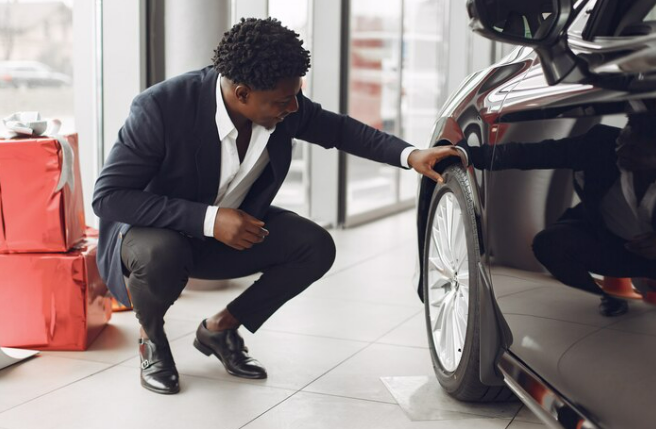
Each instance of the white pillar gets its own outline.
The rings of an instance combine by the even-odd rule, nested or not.
[[[255,18],[264,19],[269,16],[268,7],[268,0],[233,0],[234,8],[232,16],[232,24],[239,22],[241,18]]]
[[[169,78],[183,73],[210,65],[215,50],[223,35],[230,27],[230,0],[165,0],[164,18],[165,28],[165,77]]]
[[[342,3],[322,0],[315,0],[313,7],[313,45],[311,49],[312,67],[312,99],[321,104],[323,108],[335,112],[339,112],[340,106],[341,54],[341,45]],[[338,211],[339,193],[338,185],[339,155],[337,150],[326,150],[317,145],[310,145],[310,218],[325,225],[331,225],[335,228],[338,224]]]

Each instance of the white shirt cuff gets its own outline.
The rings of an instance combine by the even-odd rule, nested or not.
[[[204,224],[204,235],[207,237],[214,237],[214,226],[219,207],[217,206],[208,206],[205,217]]]
[[[415,146],[410,146],[403,150],[400,157],[400,163],[402,167],[406,168],[410,168],[409,164],[408,163],[408,159],[412,151],[418,150]]]
[[[454,146],[457,150],[461,152],[464,156],[465,162],[466,160],[465,167],[469,166],[470,162],[469,160],[467,151],[463,148],[459,146]]]

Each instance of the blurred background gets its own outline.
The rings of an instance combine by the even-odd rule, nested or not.
[[[64,132],[78,131],[87,218],[93,226],[96,221],[90,209],[92,186],[125,118],[132,98],[149,86],[167,78],[211,64],[212,53],[225,31],[242,17],[274,17],[299,34],[312,54],[312,68],[305,78],[303,92],[329,110],[344,113],[420,147],[427,146],[434,122],[449,93],[454,91],[463,78],[501,58],[510,49],[470,33],[465,11],[459,0],[184,0],[0,0],[0,118],[18,111],[39,111],[45,118],[62,120]],[[350,227],[413,207],[417,174],[300,142],[294,144],[293,162],[288,177],[275,202],[328,226]]]

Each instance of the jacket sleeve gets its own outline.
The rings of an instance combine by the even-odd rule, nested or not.
[[[337,114],[323,109],[320,104],[313,102],[301,94],[297,96],[299,104],[297,127],[294,133],[294,137],[313,143],[319,144],[325,148],[336,148],[357,156],[375,161],[389,164],[394,166],[401,167],[401,152],[412,145],[399,138],[371,127],[346,115]]]
[[[112,148],[95,186],[92,205],[96,215],[105,220],[120,222],[135,226],[166,228],[204,239],[203,227],[205,214],[208,206],[204,204],[155,194],[144,190],[149,183],[158,173],[166,152],[164,140],[165,126],[159,106],[151,93],[147,91],[136,97],[132,104],[128,118],[119,132],[117,141]]]
[[[606,157],[610,149],[614,148],[616,139],[619,133],[618,128],[601,125],[597,125],[582,135],[555,140],[545,140],[534,143],[523,143],[513,142],[494,145],[485,144],[479,147],[471,147],[463,140],[456,144],[467,152],[469,162],[477,169],[495,170],[516,169],[526,170],[539,169],[556,169],[561,168],[577,170],[583,170],[591,160],[597,160],[602,156]]]

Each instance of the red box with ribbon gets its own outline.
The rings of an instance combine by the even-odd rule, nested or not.
[[[85,226],[82,186],[79,164],[77,133],[60,137],[32,137],[28,138],[0,139],[0,253],[53,252],[66,252],[78,243],[83,238]],[[0,270],[0,276],[5,276]]]
[[[87,238],[72,250],[66,253],[0,254],[0,346],[5,347],[30,348],[41,350],[85,350],[100,333],[112,316],[112,303],[107,290],[98,273],[96,262],[96,239]]]

